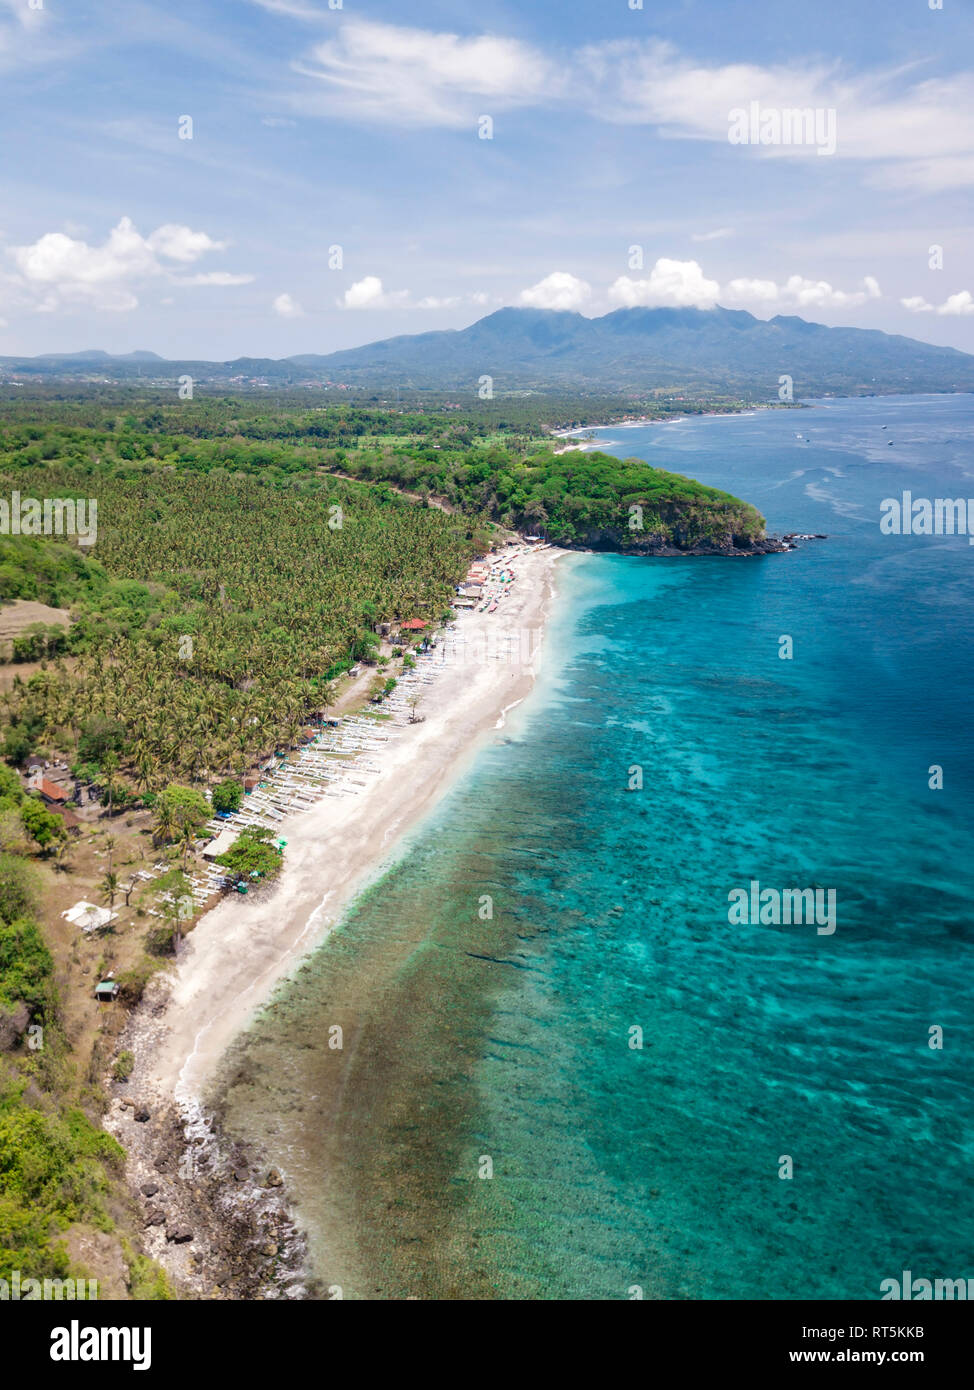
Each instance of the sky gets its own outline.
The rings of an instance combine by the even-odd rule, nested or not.
[[[217,0],[98,0],[0,0],[0,356],[100,348],[199,359],[322,353],[399,334],[462,327],[505,305],[571,309],[593,316],[633,304],[719,305],[894,332],[974,352],[974,0],[565,0]]]

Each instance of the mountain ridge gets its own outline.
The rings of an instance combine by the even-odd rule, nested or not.
[[[781,377],[791,378],[795,395],[974,390],[974,355],[874,329],[832,327],[789,314],[761,320],[746,310],[623,307],[592,319],[574,311],[504,307],[464,328],[400,335],[325,354],[303,353],[279,359],[246,356],[220,361],[165,359],[144,350],[115,356],[94,348],[81,353],[46,353],[33,358],[0,357],[0,374],[57,377],[89,369],[113,380],[154,379],[153,368],[176,376],[185,370],[203,382],[229,382],[240,376],[265,379],[272,384],[309,384],[308,378],[359,386],[403,386],[416,389],[478,389],[488,376],[495,391],[597,388],[621,393],[680,388],[701,392],[734,390],[777,398]]]

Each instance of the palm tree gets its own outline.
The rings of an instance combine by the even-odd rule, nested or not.
[[[197,829],[191,824],[186,824],[179,827],[178,842],[182,848],[182,868],[185,873],[186,870],[186,862],[189,852],[197,837]]]
[[[110,910],[113,909],[115,897],[118,890],[118,879],[115,873],[109,870],[104,875],[99,886],[100,892],[103,899],[107,899]]]
[[[169,803],[161,800],[155,807],[155,822],[153,834],[154,841],[158,844],[165,842],[171,838],[176,825],[175,813]]]

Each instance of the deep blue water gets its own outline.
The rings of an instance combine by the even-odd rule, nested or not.
[[[280,1060],[292,1031],[341,998],[334,971],[421,913],[424,939],[397,978],[432,1001],[424,1017],[404,1008],[400,1042],[382,1056],[427,1122],[420,1136],[374,1100],[357,1112],[353,1072],[338,1113],[307,1116],[304,1145],[325,1125],[348,1126],[349,1173],[329,1171],[321,1193],[356,1189],[349,1217],[383,1276],[381,1294],[451,1290],[507,1296],[625,1298],[636,1285],[649,1297],[878,1298],[885,1277],[974,1277],[974,1205],[971,1200],[974,996],[974,758],[971,748],[974,552],[966,538],[882,537],[878,509],[885,496],[974,496],[974,402],[969,396],[816,402],[814,409],[602,431],[613,452],[674,469],[747,498],[766,514],[771,529],[828,532],[793,554],[735,560],[574,557],[563,566],[542,681],[415,840],[407,860],[370,891],[296,985],[273,1042]],[[755,879],[767,887],[835,890],[837,928],[830,936],[809,925],[730,925],[727,893]],[[494,897],[498,961],[488,962],[472,908],[484,891]],[[412,1188],[405,1217],[386,1196],[423,1164],[437,1176]],[[297,1059],[304,1090],[314,1092],[314,1048]],[[479,1156],[493,1158],[494,1178],[477,1179]],[[928,786],[930,766],[943,767],[943,789]],[[397,1004],[386,987],[375,1023]],[[943,1050],[928,1046],[931,1027],[943,1028]],[[793,660],[778,656],[784,635],[793,638]],[[643,1049],[629,1047],[632,1027],[643,1029]]]

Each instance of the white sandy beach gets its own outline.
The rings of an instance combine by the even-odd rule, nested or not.
[[[423,667],[428,674],[422,688],[421,723],[401,725],[376,758],[378,767],[359,794],[327,799],[281,823],[279,830],[288,843],[279,881],[250,897],[230,896],[199,920],[162,988],[167,993],[161,1012],[157,1001],[151,1021],[152,1047],[138,1078],[141,1092],[186,1103],[199,1099],[227,1047],[280,982],[332,929],[353,897],[388,863],[403,835],[430,811],[490,732],[502,724],[505,711],[525,697],[534,682],[540,655],[540,639],[553,591],[553,567],[564,552],[549,548],[521,555],[515,566],[516,580],[494,612],[461,612],[456,629]]]

